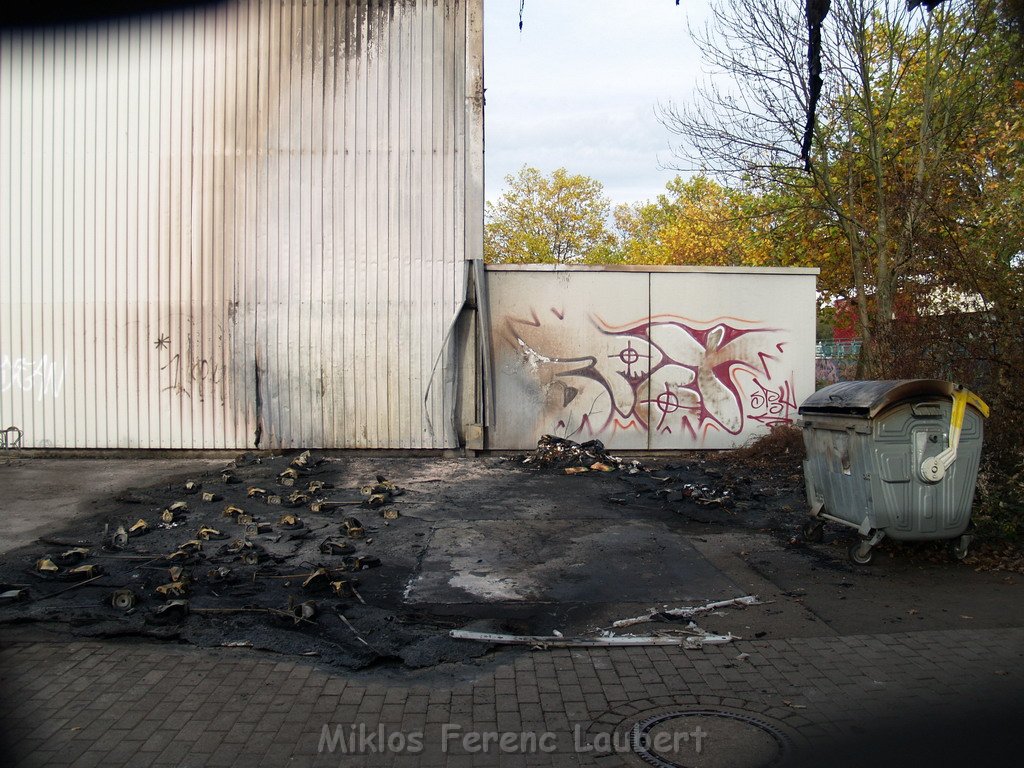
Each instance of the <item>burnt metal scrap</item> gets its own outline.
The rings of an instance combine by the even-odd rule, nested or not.
[[[642,615],[619,620],[612,623],[612,628],[620,628],[658,621],[689,620],[701,615],[717,611],[726,608],[740,608],[762,604],[756,595],[748,595],[740,597],[711,602],[698,606],[688,606],[672,608],[653,609],[647,613]]]
[[[522,464],[541,468],[562,470],[565,474],[581,474],[589,472],[612,472],[625,467],[632,471],[640,469],[639,462],[627,462],[607,452],[603,443],[597,439],[581,443],[551,435],[544,435],[539,440],[535,451],[521,459]]]
[[[710,633],[692,624],[687,629],[677,632],[666,632],[649,635],[621,635],[605,634],[593,636],[565,637],[561,635],[533,636],[498,633],[489,633],[466,630],[451,630],[450,636],[455,639],[471,641],[495,645],[518,645],[541,649],[558,648],[602,647],[677,646],[690,650],[696,650],[711,645],[724,645],[741,638],[730,633],[723,635]]]
[[[678,466],[666,465],[655,469],[621,476],[625,489],[609,495],[609,502],[674,509],[678,510],[696,508],[707,509],[712,508],[726,512],[733,508],[737,490],[721,482],[714,471],[701,466],[682,465]]]
[[[408,656],[413,666],[436,663],[430,656],[437,630],[395,621],[389,605],[376,606],[362,597],[364,585],[392,577],[386,553],[374,539],[403,534],[398,515],[383,507],[366,522],[345,513],[353,506],[376,507],[375,496],[390,505],[403,489],[381,476],[366,485],[338,483],[338,467],[306,451],[294,457],[240,458],[234,465],[180,485],[140,491],[110,500],[110,516],[80,531],[60,532],[63,540],[94,540],[95,546],[33,547],[0,561],[0,623],[45,622],[85,636],[147,635],[218,646],[242,636],[247,647],[316,654],[354,668],[372,663],[378,654],[397,659],[419,643],[427,649]],[[369,646],[358,639],[350,626],[357,626],[359,636],[375,639]]]

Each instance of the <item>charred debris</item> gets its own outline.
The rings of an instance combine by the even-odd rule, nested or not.
[[[202,646],[248,647],[319,657],[329,662],[354,668],[393,662],[416,668],[467,657],[445,634],[453,623],[421,616],[411,617],[364,599],[362,589],[386,573],[387,538],[402,525],[403,488],[380,475],[358,488],[334,487],[337,466],[306,451],[294,457],[261,458],[245,453],[224,469],[175,487],[126,492],[115,499],[116,512],[96,520],[91,526],[41,540],[29,553],[15,553],[0,563],[0,624],[41,623],[83,637],[148,637],[188,642]]]
[[[416,502],[397,483],[380,474],[355,486],[341,462],[306,453],[265,458],[246,453],[224,468],[176,485],[123,492],[94,518],[0,559],[0,625],[34,624],[80,637],[147,637],[207,646],[247,647],[316,658],[351,669],[393,664],[413,668],[471,660],[502,644],[461,637],[459,631],[484,630],[485,641],[506,625],[453,611],[451,606],[412,606],[402,597],[424,548],[430,526],[415,517]],[[702,454],[688,463],[646,468],[638,461],[613,456],[598,439],[582,443],[545,435],[532,453],[511,460],[519,470],[576,476],[604,485],[608,503],[672,511],[699,522],[736,524],[745,500],[770,493],[756,476],[741,476]],[[689,633],[687,644],[701,643]]]
[[[605,497],[610,503],[642,508],[674,511],[689,521],[700,524],[723,524],[777,529],[779,535],[789,539],[794,527],[792,512],[802,509],[802,479],[799,473],[801,455],[796,450],[788,433],[784,439],[773,432],[771,441],[763,440],[756,445],[729,452],[693,452],[678,462],[646,466],[636,459],[627,459],[610,454],[599,439],[578,443],[568,439],[549,435],[542,436],[533,452],[513,459],[514,464],[523,469],[572,475],[608,475],[616,485]]]

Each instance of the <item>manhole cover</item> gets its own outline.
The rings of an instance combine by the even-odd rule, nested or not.
[[[632,728],[630,735],[633,751],[649,764],[663,768],[762,768],[779,763],[788,753],[788,740],[781,730],[764,720],[745,714],[713,709],[691,709],[664,713],[643,719]]]

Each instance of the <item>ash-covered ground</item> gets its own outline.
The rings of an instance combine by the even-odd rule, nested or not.
[[[417,502],[416,479],[407,490],[369,476],[352,477],[345,461],[291,455],[269,458],[247,457],[185,483],[126,490],[107,500],[92,517],[7,555],[0,567],[1,592],[27,588],[27,593],[0,606],[0,617],[5,623],[38,622],[62,626],[79,637],[148,636],[209,646],[234,645],[318,656],[329,662],[354,667],[394,659],[417,667],[466,656],[466,648],[453,655],[444,620],[395,610],[394,601],[421,553],[425,524],[400,513]]]
[[[349,669],[389,666],[412,668],[470,662],[492,652],[485,644],[449,638],[451,628],[529,634],[592,634],[620,619],[660,608],[759,594],[764,606],[716,613],[702,620],[703,629],[751,638],[914,625],[922,628],[958,626],[958,615],[999,627],[1021,586],[1005,575],[976,574],[962,564],[924,561],[898,547],[869,569],[855,568],[845,560],[846,532],[830,531],[821,545],[805,545],[798,535],[806,514],[797,450],[793,445],[776,445],[763,455],[694,453],[646,465],[609,456],[598,443],[582,447],[551,440],[529,456],[464,459],[290,455],[241,459],[191,478],[103,496],[93,511],[0,558],[0,626],[85,637],[149,637],[204,646],[236,646],[310,657]],[[894,575],[902,581],[898,594],[888,584]],[[4,467],[10,480],[19,469]]]

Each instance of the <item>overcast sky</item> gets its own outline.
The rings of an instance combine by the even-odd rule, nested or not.
[[[670,147],[673,136],[656,120],[655,107],[660,102],[685,102],[700,78],[700,58],[690,39],[687,24],[703,25],[707,0],[684,0],[677,7],[674,0],[526,0],[523,31],[518,30],[520,0],[485,0],[486,162],[487,199],[495,200],[504,188],[503,178],[527,163],[548,172],[560,167],[599,179],[614,204],[654,198],[677,172],[661,167],[672,162]]]

